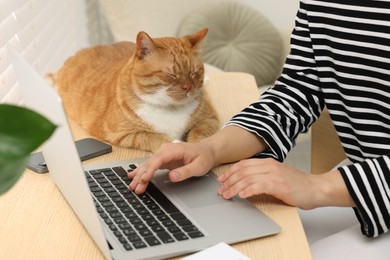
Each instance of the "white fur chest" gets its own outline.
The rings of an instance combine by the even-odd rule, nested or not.
[[[153,126],[156,131],[162,133],[166,134],[174,140],[181,140],[185,130],[189,122],[191,114],[194,112],[198,105],[198,101],[193,101],[189,103],[181,106],[177,108],[167,108],[148,104],[144,104],[139,107],[135,112],[141,118],[146,122]]]

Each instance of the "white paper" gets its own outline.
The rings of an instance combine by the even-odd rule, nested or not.
[[[223,242],[220,243],[213,246],[196,253],[186,257],[181,260],[196,260],[213,259],[234,260],[250,260],[250,258],[249,258],[227,244]]]

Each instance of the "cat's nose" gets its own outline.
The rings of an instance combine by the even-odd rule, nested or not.
[[[183,83],[182,89],[186,91],[187,92],[189,92],[191,88],[191,85],[186,83],[184,85]]]

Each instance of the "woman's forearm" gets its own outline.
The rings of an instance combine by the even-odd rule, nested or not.
[[[243,159],[248,158],[260,152],[265,150],[268,146],[263,139],[259,137],[255,134],[248,131],[240,127],[234,126],[228,126],[223,129],[214,135],[202,141],[206,145],[210,147],[214,156],[215,165],[233,162]]]

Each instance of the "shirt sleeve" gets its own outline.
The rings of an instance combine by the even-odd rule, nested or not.
[[[291,50],[288,56],[281,75],[273,87],[269,89],[255,102],[233,117],[225,126],[236,125],[263,138],[270,148],[266,151],[253,156],[257,157],[272,157],[280,161],[284,160],[287,154],[295,144],[296,137],[301,133],[307,131],[320,115],[324,107],[324,96],[319,78],[310,35],[305,1],[301,0],[296,20],[296,24],[291,39]],[[361,226],[362,234],[372,238],[387,232],[390,226],[390,162],[388,150],[376,148],[376,155],[361,157],[364,155],[354,156],[354,164],[348,166],[340,167],[339,170],[356,205],[354,209]],[[348,153],[348,143],[343,143],[344,147]],[[355,150],[349,149],[349,159]],[[381,138],[385,142],[389,141],[385,136]]]
[[[361,162],[346,166],[340,167],[339,170],[356,205],[355,213],[361,225],[361,233],[369,237],[375,237],[388,231],[390,224],[390,190],[389,186],[390,182],[390,154],[373,159],[367,159]]]
[[[319,116],[324,107],[324,102],[318,79],[306,15],[304,5],[301,1],[301,7],[297,14],[295,27],[291,37],[291,51],[287,58],[281,75],[273,87],[269,89],[261,96],[259,100],[246,108],[241,112],[233,117],[225,126],[234,125],[241,127],[263,138],[270,148],[268,150],[253,156],[256,157],[272,157],[280,161],[284,160],[287,154],[295,144],[295,140],[299,133],[307,132],[311,125]]]

